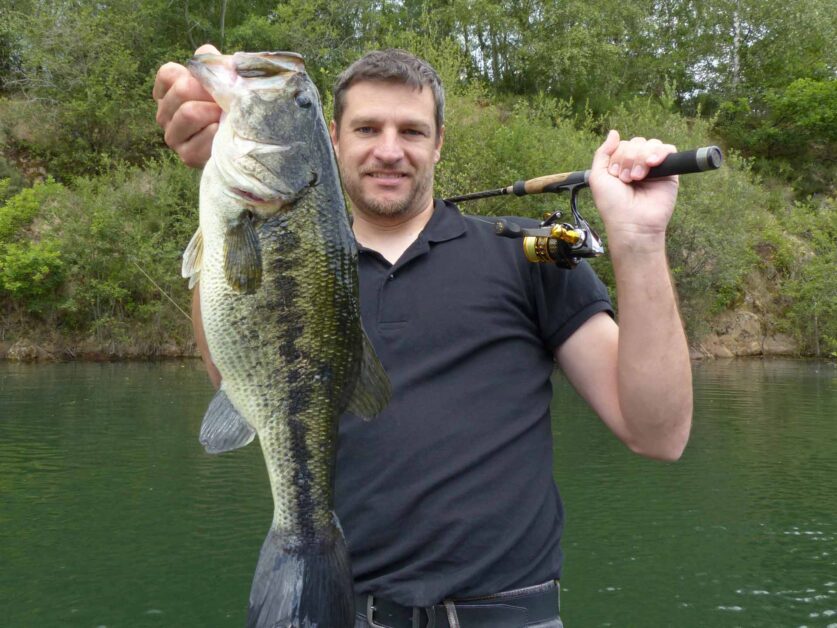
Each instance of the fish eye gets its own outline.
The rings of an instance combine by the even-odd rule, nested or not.
[[[305,109],[310,108],[313,103],[311,97],[307,93],[303,92],[298,92],[294,98],[295,101],[298,106]]]

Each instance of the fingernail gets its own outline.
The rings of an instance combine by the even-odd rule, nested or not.
[[[611,165],[609,169],[610,174],[614,175],[618,175],[620,171],[619,165],[615,163]]]
[[[632,170],[631,172],[631,176],[634,177],[640,177],[643,173],[643,167],[639,165],[635,165]]]

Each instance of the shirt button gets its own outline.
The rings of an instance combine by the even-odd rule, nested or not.
[[[391,281],[395,279],[395,274],[393,273],[388,276],[388,281]]]

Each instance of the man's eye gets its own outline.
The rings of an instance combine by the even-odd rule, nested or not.
[[[356,129],[357,134],[367,135],[371,134],[375,131],[372,127],[365,126],[367,127],[360,127]]]
[[[404,132],[405,134],[413,136],[424,136],[423,132],[417,129],[406,129]]]

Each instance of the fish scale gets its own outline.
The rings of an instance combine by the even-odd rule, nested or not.
[[[297,55],[290,53],[237,53],[232,56],[198,55],[189,67],[225,111],[201,180],[200,228],[184,255],[184,276],[199,280],[202,321],[211,357],[222,376],[222,387],[211,403],[201,429],[201,441],[212,454],[245,446],[258,434],[274,500],[273,519],[257,565],[250,596],[248,627],[348,628],[353,625],[353,594],[347,548],[333,510],[333,494],[337,420],[346,410],[367,418],[380,412],[390,397],[389,381],[362,328],[359,312],[355,243],[348,222],[334,156],[316,92]]]

